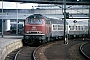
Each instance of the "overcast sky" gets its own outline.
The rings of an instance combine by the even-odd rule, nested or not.
[[[3,9],[17,9],[18,8],[18,9],[31,9],[32,8],[32,6],[38,6],[38,4],[37,3],[35,4],[35,3],[20,3],[20,2],[3,2]],[[0,9],[2,9],[2,1],[0,1]],[[69,22],[72,22],[73,20],[71,19],[71,20],[69,20]],[[88,19],[85,20],[86,23],[88,21]],[[77,20],[77,21],[82,21],[82,20]],[[35,7],[34,8],[35,9]],[[84,20],[83,21],[84,21]]]
[[[32,3],[22,3],[18,2],[20,3],[16,2],[18,3],[14,2],[3,2],[3,9],[18,9],[16,8],[21,9],[31,9],[32,7],[33,6],[38,6],[38,4]],[[2,1],[0,1],[0,9],[2,9]],[[34,8],[35,8],[36,7],[34,7]]]

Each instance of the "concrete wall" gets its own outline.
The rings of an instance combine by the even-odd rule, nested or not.
[[[20,40],[18,41],[14,41],[16,42],[11,43],[8,45],[4,47],[3,48],[0,53],[0,60],[4,60],[8,54],[16,49],[17,49],[23,46],[22,41]]]

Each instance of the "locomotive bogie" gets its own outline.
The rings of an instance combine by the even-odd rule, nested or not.
[[[23,41],[25,45],[26,44],[30,45],[33,44],[38,44],[45,43],[45,36],[41,35],[24,35]]]

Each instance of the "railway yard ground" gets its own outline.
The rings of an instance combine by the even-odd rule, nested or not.
[[[64,41],[59,41],[52,44],[50,44],[46,46],[42,46],[38,49],[37,50],[35,53],[35,56],[36,60],[90,60],[88,59],[84,56],[83,55],[80,51],[80,46],[85,43],[89,41],[83,40],[85,41],[81,40],[69,40],[69,42],[66,46],[64,43]],[[90,51],[89,53],[90,49],[90,43],[86,45],[83,47],[83,49],[84,53],[90,57]]]
[[[32,53],[30,52],[33,52],[34,49],[36,48],[36,49],[33,54],[34,60],[36,59],[37,60],[90,60],[90,59],[86,58],[81,52],[80,50],[80,46],[83,44],[85,44],[85,45],[82,46],[82,50],[84,54],[86,54],[89,58],[90,56],[90,51],[89,53],[90,49],[90,40],[85,40],[79,39],[81,40],[77,39],[76,40],[74,39],[70,39],[72,40],[68,40],[68,44],[64,44],[64,40],[51,42],[45,44],[38,47],[35,47],[29,46],[30,50],[31,49],[29,54],[27,50],[28,56],[30,53],[30,57]],[[0,43],[3,43],[1,44],[2,48],[1,46],[0,50],[1,48],[0,52],[1,52],[2,49],[2,54],[0,53],[1,57],[0,58],[1,60],[12,60],[14,56],[16,53],[20,48],[20,47],[24,47],[21,45],[20,46],[22,37],[20,36],[21,37],[11,36],[4,36],[4,38],[1,38],[0,36],[0,40],[2,40]],[[13,42],[14,44],[13,46],[11,46],[12,44]],[[15,47],[16,48],[11,49],[14,47],[14,45]],[[15,45],[16,44],[18,45],[16,47]],[[12,49],[12,50],[14,51],[12,51],[10,50]],[[4,59],[5,57],[7,58],[5,59]],[[20,54],[22,55],[21,52]],[[28,60],[30,59],[25,59]],[[18,42],[16,43],[14,42]],[[88,43],[86,44],[84,43]],[[15,50],[16,50],[15,52],[14,49]],[[13,53],[14,55],[12,55]],[[5,56],[7,55],[7,57]],[[7,46],[4,46],[5,45]]]

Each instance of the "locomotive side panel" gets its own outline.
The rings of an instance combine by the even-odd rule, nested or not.
[[[45,30],[46,34],[45,32],[45,37],[47,42],[50,41],[51,33],[51,23],[50,19],[45,19],[45,27],[46,29]]]
[[[45,37],[48,43],[49,40],[50,42],[51,32],[52,34],[51,29],[51,25],[50,24],[46,24],[46,31],[45,29],[46,33],[45,36],[47,37]]]

